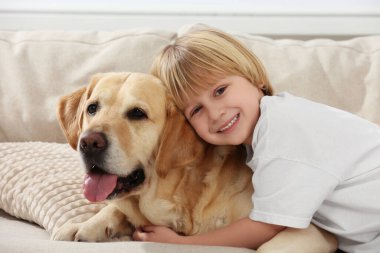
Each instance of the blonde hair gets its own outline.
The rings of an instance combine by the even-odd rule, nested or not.
[[[257,87],[263,90],[265,95],[272,95],[273,91],[266,74],[263,66],[258,58],[248,49],[241,43],[226,33],[213,29],[201,29],[186,34],[176,39],[173,44],[167,45],[155,59],[151,69],[151,73],[161,79],[169,90],[179,108],[183,109],[184,105],[183,101],[187,99],[190,93],[198,94],[199,90],[210,85],[229,75],[236,75],[244,77]]]

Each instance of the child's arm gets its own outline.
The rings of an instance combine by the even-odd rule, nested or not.
[[[251,248],[256,249],[264,243],[271,239],[273,237],[286,227],[254,221],[248,218],[243,218],[225,227],[202,234],[189,236],[180,236],[170,229],[162,226],[147,226],[142,229],[137,229],[133,236],[135,240],[143,241],[162,242],[180,244],[211,245],[216,246],[230,246]]]

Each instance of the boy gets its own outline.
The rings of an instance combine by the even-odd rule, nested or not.
[[[261,63],[252,53],[236,40],[227,34],[216,30],[205,29],[189,33],[177,39],[175,43],[166,47],[157,58],[152,68],[152,73],[160,78],[168,88],[177,104],[200,137],[207,142],[217,145],[245,145],[247,152],[247,163],[254,172],[253,181],[255,191],[252,197],[254,208],[249,217],[233,223],[226,227],[200,235],[183,237],[166,228],[150,226],[136,231],[133,238],[140,240],[180,243],[235,246],[256,248],[286,227],[305,228],[312,222],[316,225],[336,235],[339,242],[339,248],[347,252],[375,252],[380,249],[380,199],[377,195],[380,191],[380,127],[349,113],[324,105],[316,103],[284,93],[273,96],[273,92]]]

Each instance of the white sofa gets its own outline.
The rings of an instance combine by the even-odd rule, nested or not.
[[[71,219],[75,219],[74,206],[89,212],[88,207],[81,202],[76,204],[65,195],[60,201],[61,207],[54,206],[49,197],[63,196],[58,187],[53,187],[49,180],[56,182],[59,173],[70,176],[69,170],[80,170],[75,152],[70,150],[56,120],[55,109],[59,97],[70,92],[87,83],[91,75],[100,72],[130,71],[135,72],[148,72],[154,56],[184,30],[174,31],[137,29],[128,31],[108,32],[63,32],[58,31],[0,32],[0,210],[0,241],[0,249],[2,253],[13,252],[117,252],[208,252],[232,252],[241,253],[254,251],[240,248],[220,247],[183,246],[164,244],[133,242],[91,243],[65,242],[50,241],[48,231],[51,233],[56,225]],[[244,42],[263,61],[276,92],[285,91],[349,111],[380,125],[380,36],[361,37],[343,41],[336,41],[325,39],[316,39],[308,41],[286,40],[279,40],[228,31]],[[80,190],[79,178],[75,178],[75,188]],[[39,225],[35,225],[20,219],[28,220]],[[51,189],[46,193],[43,189]]]

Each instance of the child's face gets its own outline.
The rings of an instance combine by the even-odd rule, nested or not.
[[[185,102],[185,106],[184,113],[188,120],[200,137],[209,143],[217,145],[239,145],[243,143],[251,145],[254,128],[258,120],[260,113],[259,105],[260,100],[263,96],[263,92],[246,79],[239,76],[228,76],[203,90],[198,94],[190,95],[189,99]]]

